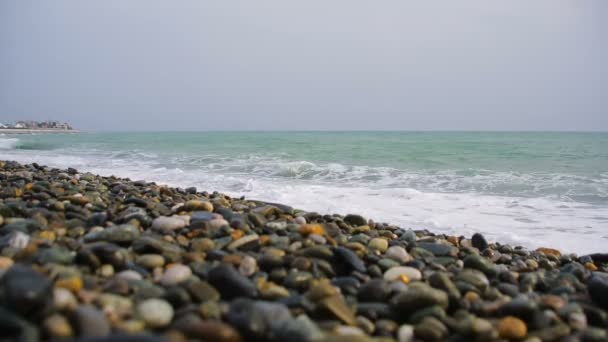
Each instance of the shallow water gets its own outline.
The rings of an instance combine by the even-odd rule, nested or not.
[[[202,190],[215,190],[246,197],[286,203],[299,208],[326,213],[360,213],[377,220],[414,228],[428,228],[436,231],[468,235],[480,231],[490,239],[532,247],[549,246],[580,253],[608,251],[608,133],[598,133],[353,132],[223,132],[165,133],[97,133],[0,136],[0,158],[60,167],[72,167],[105,175],[115,175],[179,186],[196,186]]]

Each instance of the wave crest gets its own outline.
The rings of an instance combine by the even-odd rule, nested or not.
[[[16,149],[19,142],[19,139],[17,138],[0,138],[0,149],[5,150],[9,150]]]

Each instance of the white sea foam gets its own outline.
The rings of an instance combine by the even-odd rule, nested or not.
[[[3,137],[0,137],[0,150],[4,150],[15,149],[18,143],[19,143],[19,139],[17,138],[6,138],[5,136],[1,136]]]
[[[222,191],[233,195],[288,204],[298,208],[323,213],[359,213],[378,221],[393,223],[405,228],[427,228],[433,231],[469,236],[475,232],[481,232],[492,240],[530,247],[548,246],[579,253],[605,252],[608,244],[608,206],[591,204],[554,196],[526,196],[506,193],[501,195],[478,190],[486,181],[489,188],[512,182],[538,182],[539,176],[513,173],[497,173],[479,171],[474,175],[460,175],[453,173],[419,174],[381,167],[349,166],[334,163],[321,165],[305,161],[286,161],[281,157],[270,157],[251,155],[243,159],[218,156],[177,156],[166,158],[153,153],[135,152],[110,153],[101,151],[81,153],[49,151],[26,151],[9,149],[0,154],[1,159],[10,159],[22,162],[35,162],[57,167],[72,167],[105,175],[114,175],[138,179],[143,179],[176,186],[196,186],[200,189]],[[549,175],[545,184],[537,184],[540,194],[544,186],[563,186],[574,180],[570,175]],[[590,185],[595,186],[606,180],[601,178]],[[468,181],[471,185],[469,192],[466,185]],[[457,186],[457,191],[449,191]]]

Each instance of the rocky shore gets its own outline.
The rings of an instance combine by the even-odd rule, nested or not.
[[[147,182],[44,167],[0,160],[0,341],[76,340],[93,341],[379,341],[608,341],[608,254],[566,255],[548,247],[535,250],[488,241],[479,233],[471,237],[448,236],[376,222],[357,215],[326,215],[298,210],[285,205],[198,191],[194,188],[178,189]]]

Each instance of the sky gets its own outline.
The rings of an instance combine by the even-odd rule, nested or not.
[[[1,0],[0,5],[0,123],[24,119],[53,119],[66,121],[84,130],[511,130],[608,130],[608,0],[413,1],[394,0],[376,1],[340,0],[327,1],[241,0],[219,1],[197,0],[167,1],[151,0],[55,1]]]

